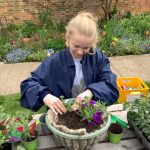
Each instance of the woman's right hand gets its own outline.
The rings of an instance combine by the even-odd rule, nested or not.
[[[67,110],[66,107],[65,107],[60,99],[50,94],[49,94],[45,96],[43,100],[44,104],[50,108],[54,113],[56,116],[58,113],[61,114],[66,113]]]

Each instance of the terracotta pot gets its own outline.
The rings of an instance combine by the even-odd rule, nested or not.
[[[27,42],[29,41],[29,38],[22,38],[21,41],[26,43]]]

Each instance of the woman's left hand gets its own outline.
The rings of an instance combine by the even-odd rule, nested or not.
[[[91,90],[87,89],[87,90],[79,94],[76,98],[75,102],[72,106],[72,108],[75,112],[78,108],[78,103],[82,102],[85,98],[86,97],[92,97],[93,96]]]

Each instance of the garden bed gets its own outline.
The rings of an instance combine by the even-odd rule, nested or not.
[[[43,61],[47,56],[47,51],[52,49],[57,52],[65,48],[65,25],[67,24],[53,22],[49,13],[47,12],[43,23],[42,17],[38,26],[34,23],[28,21],[23,24],[18,25],[12,24],[1,30],[4,31],[0,35],[0,61],[5,61],[9,63],[21,62],[28,61]],[[146,54],[150,54],[150,14],[143,13],[143,14],[127,17],[122,17],[118,16],[106,21],[99,21],[99,27],[100,31],[98,45],[96,46],[108,56],[133,55]]]

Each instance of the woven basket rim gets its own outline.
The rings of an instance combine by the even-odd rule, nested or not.
[[[52,125],[48,122],[47,114],[45,120],[48,127],[53,133],[54,134],[55,134],[62,137],[69,139],[78,139],[83,140],[93,138],[98,136],[101,135],[106,132],[109,127],[111,123],[111,117],[109,113],[108,114],[107,121],[105,126],[100,129],[95,131],[91,133],[88,133],[84,135],[74,135],[66,133],[63,132],[57,129]]]

